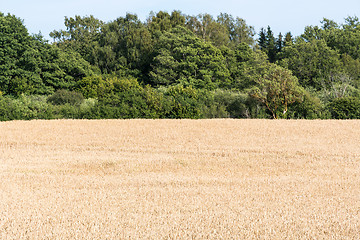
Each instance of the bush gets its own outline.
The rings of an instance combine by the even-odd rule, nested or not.
[[[13,117],[12,104],[11,99],[7,97],[0,96],[0,121],[5,121],[12,120],[16,119]]]
[[[248,94],[235,91],[218,89],[214,91],[201,91],[200,99],[199,100],[202,107],[202,117],[205,118],[268,118],[269,114],[263,106],[261,106],[257,100],[252,98]]]
[[[331,116],[334,118],[339,119],[359,119],[360,117],[360,100],[359,98],[351,97],[341,97],[343,98],[338,98],[333,100],[329,105],[329,111],[331,112]]]
[[[252,118],[267,119],[272,117],[272,113],[261,103],[256,99],[255,99],[250,96],[248,96],[245,103],[247,108],[247,110],[246,114],[248,118]]]
[[[140,86],[136,79],[121,79],[113,78],[100,92],[99,101],[96,107],[100,117],[105,118],[160,118],[164,116],[163,109],[163,105],[164,101],[163,96],[160,92],[148,86],[144,87]]]
[[[78,106],[70,105],[69,103],[65,103],[67,104],[53,106],[54,108],[53,112],[55,120],[56,119],[76,119],[81,118],[80,115],[80,109]]]
[[[323,110],[323,106],[320,99],[316,96],[307,91],[304,91],[304,94],[303,101],[299,102],[297,102],[289,106],[288,117],[288,118],[307,119],[314,119],[323,118],[324,113]]]
[[[174,118],[178,119],[183,118],[192,118],[196,119],[201,117],[201,104],[199,100],[200,91],[195,89],[191,87],[183,87],[181,84],[176,86],[172,86],[166,89],[165,93],[164,91],[165,100],[167,103],[164,110],[165,116],[163,117],[170,118]]]
[[[9,97],[10,96],[0,97],[0,121],[13,120],[20,120],[41,119],[49,119],[53,118],[53,109],[51,105],[47,104],[46,100],[46,96],[31,95],[31,96],[21,95],[17,98]]]
[[[64,89],[62,90],[58,90],[52,95],[47,99],[47,102],[52,104],[55,105],[62,105],[66,104],[75,105],[79,105],[83,102],[84,98],[82,94],[77,92],[65,90]]]
[[[101,75],[95,75],[91,76],[85,77],[76,82],[75,90],[80,93],[86,98],[97,98],[98,96],[99,89],[104,88],[106,83],[106,82],[102,77]]]
[[[223,105],[226,107],[226,111],[229,113],[229,117],[234,118],[248,118],[250,117],[249,113],[249,109],[247,105],[247,101],[248,97],[247,94],[245,94],[238,92],[230,91],[216,90],[215,93],[214,98],[216,103]]]

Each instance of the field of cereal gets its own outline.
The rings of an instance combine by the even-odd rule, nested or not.
[[[221,119],[211,120],[50,120],[0,122],[0,239],[360,239],[360,121],[314,120],[242,120]]]

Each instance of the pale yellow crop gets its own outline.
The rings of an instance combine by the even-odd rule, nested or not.
[[[360,121],[248,120],[66,120],[39,121],[0,122],[0,239],[360,239]]]

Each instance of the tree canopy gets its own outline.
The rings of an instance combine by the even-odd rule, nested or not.
[[[0,111],[2,120],[18,119],[72,117],[87,118],[131,118],[135,117],[156,118],[245,117],[258,118],[355,118],[360,117],[354,107],[360,100],[360,20],[356,17],[347,17],[342,24],[326,18],[321,21],[319,26],[307,26],[301,36],[293,36],[289,30],[286,34],[274,33],[270,26],[266,26],[256,33],[253,26],[249,26],[244,19],[225,13],[214,16],[209,14],[187,15],[179,11],[167,12],[151,12],[145,21],[141,21],[136,14],[126,14],[106,23],[94,16],[82,16],[64,17],[64,30],[54,30],[50,35],[52,42],[47,41],[42,35],[30,35],[21,19],[13,15],[0,13]]]

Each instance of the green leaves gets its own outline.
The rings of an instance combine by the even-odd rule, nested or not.
[[[30,47],[31,43],[31,39],[28,34],[27,30],[20,19],[12,15],[6,15],[1,14],[0,17],[0,73],[0,90],[6,94],[10,93],[10,90],[13,79],[17,78],[19,79],[23,78],[27,75],[31,75],[26,69],[26,62],[24,58],[24,54]]]
[[[302,101],[303,89],[298,85],[297,78],[293,76],[289,70],[283,68],[276,65],[270,64],[267,70],[262,77],[256,80],[257,85],[252,88],[249,93],[252,97],[263,103],[270,112],[274,119],[281,118],[285,117],[288,110],[288,106],[293,103]]]
[[[327,76],[332,73],[339,71],[341,67],[340,56],[337,51],[334,50],[327,46],[325,40],[313,40],[309,42],[299,40],[299,41],[294,44],[287,46],[283,49],[282,56],[281,55],[282,60],[278,63],[282,66],[291,70],[298,78],[302,86],[311,86],[320,90],[322,86],[321,78]]]
[[[76,81],[88,75],[92,74],[92,69],[89,63],[84,60],[79,54],[69,50],[65,50],[61,51],[57,46],[48,44],[40,35],[30,36],[27,31],[21,20],[11,15],[0,15],[0,90],[5,94],[16,96],[23,94],[48,94],[58,89],[70,89],[74,86]]]
[[[98,40],[100,31],[105,22],[97,19],[93,15],[82,17],[77,15],[73,18],[65,17],[64,23],[66,27],[66,31],[54,31],[50,33],[50,37],[52,37],[57,44],[63,49],[70,49],[79,53],[80,53],[83,58],[92,63],[93,57],[93,50]]]
[[[184,27],[176,27],[170,32],[165,32],[160,38],[156,47],[156,55],[153,61],[152,70],[150,73],[152,83],[156,86],[167,85],[182,84],[186,86],[192,86],[199,88],[214,89],[218,87],[223,87],[229,85],[230,81],[230,74],[225,64],[225,59],[220,50],[208,43],[202,41]]]
[[[349,106],[357,103],[351,99],[338,104],[338,98],[351,97],[358,98],[360,83],[360,23],[358,17],[348,17],[344,24],[340,25],[329,19],[324,19],[321,26],[308,26],[300,37],[293,38],[289,32],[284,36],[280,34],[276,38],[270,27],[261,30],[257,46],[253,38],[255,34],[254,29],[246,24],[245,20],[223,13],[216,18],[208,14],[189,16],[177,11],[170,13],[161,11],[150,15],[146,22],[141,22],[137,15],[129,14],[106,23],[91,16],[82,17],[78,16],[65,18],[65,30],[51,32],[54,41],[51,45],[39,35],[30,36],[22,21],[14,16],[0,13],[0,94],[10,99],[17,99],[37,94],[50,96],[59,89],[81,93],[87,100],[86,113],[82,113],[80,107],[74,108],[67,103],[51,107],[54,111],[55,116],[83,117],[128,118],[143,117],[150,118],[197,118],[206,116],[255,117],[265,117],[269,114],[274,118],[292,117],[303,118],[328,117],[331,113],[325,106],[332,107],[334,116],[339,104],[354,112]]]
[[[329,105],[329,108],[333,118],[340,119],[356,119],[360,118],[360,100],[359,98],[351,97],[341,97],[343,98],[338,98],[333,100]]]

